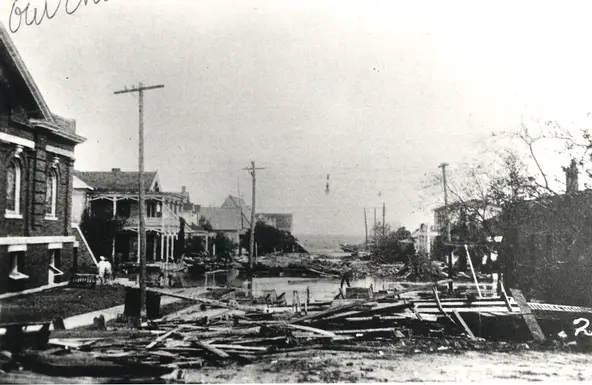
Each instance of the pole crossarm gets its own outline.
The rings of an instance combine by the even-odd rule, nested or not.
[[[122,94],[127,93],[144,91],[154,89],[160,88],[164,88],[164,85],[144,86],[140,83],[140,85],[136,87],[133,87],[129,89],[125,86],[123,90],[114,91],[114,94]]]

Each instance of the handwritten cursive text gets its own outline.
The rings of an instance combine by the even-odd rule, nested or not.
[[[72,15],[79,9],[81,5],[85,6],[89,3],[99,4],[101,2],[106,2],[109,0],[57,0],[57,4],[50,5],[50,0],[44,0],[41,6],[32,5],[30,0],[28,1],[14,0],[11,9],[9,20],[9,28],[12,33],[15,33],[19,30],[23,23],[28,26],[35,25],[39,25],[46,19],[53,19],[63,4],[63,9],[67,15]]]

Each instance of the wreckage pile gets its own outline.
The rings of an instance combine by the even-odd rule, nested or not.
[[[475,336],[459,314],[445,311],[446,304],[438,299],[437,287],[447,280],[391,292],[374,293],[364,288],[351,288],[345,298],[327,302],[302,302],[297,297],[291,306],[287,306],[284,296],[270,292],[258,301],[241,301],[240,293],[234,289],[211,290],[208,297],[189,297],[152,288],[153,293],[174,296],[197,303],[176,313],[146,322],[141,330],[122,329],[110,330],[62,330],[52,332],[45,348],[18,352],[5,363],[4,370],[19,366],[33,371],[50,375],[151,378],[156,377],[178,379],[183,370],[211,365],[223,365],[230,361],[245,363],[279,354],[317,349],[370,352],[381,352],[387,349],[409,354],[421,352],[457,352],[469,349],[488,349],[506,351],[522,346],[496,342],[488,342]],[[409,300],[406,295],[422,298],[417,294],[432,288],[440,311],[438,315],[420,311],[419,301]]]

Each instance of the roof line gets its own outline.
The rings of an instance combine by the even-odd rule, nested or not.
[[[55,124],[55,120],[51,112],[40,91],[32,77],[24,62],[12,40],[8,34],[8,32],[2,23],[0,21],[0,38],[4,44],[10,56],[14,62],[20,75],[21,75],[32,94],[42,113],[43,113],[44,119]]]

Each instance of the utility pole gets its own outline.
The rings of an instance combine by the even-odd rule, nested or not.
[[[144,108],[143,101],[144,91],[160,88],[164,88],[164,85],[145,86],[140,82],[137,86],[130,89],[124,88],[124,90],[116,91],[113,94],[138,93],[139,111],[139,169],[138,178],[139,192],[138,196],[139,216],[139,244],[138,246],[140,262],[140,274],[139,278],[140,294],[140,318],[146,314],[146,246],[145,219],[144,180],[144,124],[143,120]]]
[[[242,250],[240,237],[240,233],[243,229],[244,225],[243,218],[242,201],[240,193],[240,184],[239,177],[237,177],[237,196],[239,205],[240,213],[240,220],[241,226],[239,231],[238,240],[238,253],[240,257],[242,254],[241,250]]]
[[[385,203],[383,200],[382,215],[382,236],[384,240],[385,234]]]
[[[256,194],[256,170],[261,170],[265,168],[255,168],[255,162],[251,160],[251,166],[243,169],[249,171],[252,177],[252,203],[251,214],[250,233],[249,256],[249,274],[252,278],[253,265],[254,261],[255,243],[254,237],[255,229],[255,216]]]
[[[366,208],[364,208],[364,212],[365,228],[365,247],[367,251],[368,249],[368,230],[367,221]]]
[[[373,228],[374,238],[376,242],[376,229],[377,225],[376,216],[376,207],[372,208],[374,209],[374,224]]]
[[[447,163],[441,163],[438,167],[442,168],[443,182],[444,197],[445,211],[445,216],[446,228],[447,240],[449,244],[451,241],[450,223],[449,219],[448,204],[447,188],[446,175],[446,169]],[[451,250],[448,259],[449,279],[452,279],[453,275],[452,251]],[[449,289],[451,293],[453,289],[452,280],[449,284]]]

